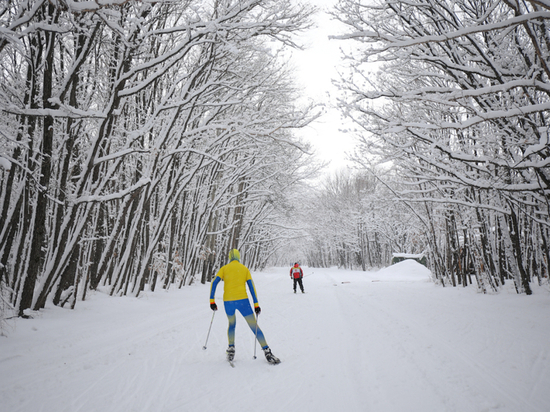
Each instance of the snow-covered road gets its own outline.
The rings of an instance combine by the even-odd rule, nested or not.
[[[119,412],[218,411],[253,412],[412,411],[482,411],[547,412],[550,408],[550,296],[547,287],[534,287],[535,295],[527,297],[504,291],[497,295],[478,295],[474,289],[443,288],[428,281],[425,269],[411,260],[380,271],[368,273],[327,269],[305,269],[305,294],[293,294],[287,268],[276,268],[253,274],[262,308],[259,322],[273,351],[283,362],[275,367],[266,363],[258,346],[258,359],[254,360],[254,337],[239,314],[237,321],[235,369],[224,361],[227,321],[222,309],[215,315],[207,350],[202,350],[212,315],[208,305],[209,285],[196,285],[179,290],[149,293],[140,298],[110,298],[98,291],[72,311],[49,307],[32,320],[19,320],[0,341],[0,412]]]

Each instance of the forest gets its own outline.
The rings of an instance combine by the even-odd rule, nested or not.
[[[102,288],[114,297],[209,282],[232,248],[240,249],[246,265],[254,271],[299,260],[307,266],[365,270],[389,265],[393,253],[424,254],[436,282],[444,286],[473,285],[486,294],[496,292],[507,281],[513,282],[518,293],[531,294],[530,282],[548,283],[549,241],[550,0],[475,0],[340,0],[328,12],[346,28],[332,39],[347,45],[337,105],[353,124],[357,145],[349,169],[326,176],[312,154],[315,150],[296,133],[321,116],[316,103],[300,105],[300,93],[288,61],[289,50],[300,47],[300,32],[311,27],[314,13],[324,12],[305,1],[285,0],[87,0],[27,0],[0,4],[0,304],[3,315],[26,317],[50,304],[72,308],[91,290]]]
[[[391,253],[424,253],[437,283],[454,286],[474,284],[483,292],[495,292],[510,279],[518,293],[531,294],[530,282],[548,283],[550,150],[549,139],[550,93],[550,2],[545,0],[372,1],[340,0],[332,14],[349,29],[334,38],[355,43],[348,56],[349,70],[339,79],[343,93],[339,101],[343,111],[355,121],[359,143],[353,157],[361,173],[346,179],[334,179],[320,198],[329,219],[334,216],[333,198],[341,202],[335,217],[343,210],[349,227],[339,226],[340,235],[326,242],[319,236],[318,257],[325,248],[333,248],[334,259],[342,266],[353,264],[386,265]]]

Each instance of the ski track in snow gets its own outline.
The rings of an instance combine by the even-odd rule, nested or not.
[[[287,268],[274,268],[253,274],[262,310],[258,321],[274,354],[283,360],[279,365],[268,365],[258,344],[254,361],[254,337],[241,315],[237,319],[235,369],[225,359],[227,322],[219,289],[216,299],[221,310],[216,313],[206,350],[202,350],[212,315],[208,305],[209,285],[195,285],[181,289],[144,294],[141,298],[111,298],[98,291],[71,311],[49,306],[33,320],[18,320],[6,337],[0,337],[0,412],[129,412],[213,411],[242,412],[342,411],[381,412],[425,411],[461,412],[545,412],[550,410],[550,298],[547,287],[536,287],[534,296],[517,296],[506,289],[497,295],[480,295],[472,288],[443,288],[428,281],[425,267],[406,261],[378,272],[361,272],[332,269],[305,269],[304,286],[307,294],[293,293]]]

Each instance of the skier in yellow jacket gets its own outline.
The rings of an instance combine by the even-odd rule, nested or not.
[[[215,301],[215,293],[217,286],[220,281],[224,281],[224,293],[223,297],[225,310],[229,321],[228,336],[229,346],[227,350],[227,360],[233,361],[235,353],[235,341],[236,311],[239,310],[251,329],[256,335],[268,362],[273,363],[278,363],[281,361],[273,355],[266,341],[263,333],[257,325],[257,320],[250,304],[246,290],[246,284],[252,296],[254,304],[254,311],[258,316],[261,311],[259,305],[255,288],[249,269],[240,262],[240,252],[236,249],[232,249],[229,254],[230,263],[220,268],[211,285],[210,298],[210,308],[216,312],[217,308]]]

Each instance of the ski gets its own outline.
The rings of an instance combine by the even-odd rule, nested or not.
[[[234,361],[230,360],[228,360],[228,362],[233,369],[235,366]]]

